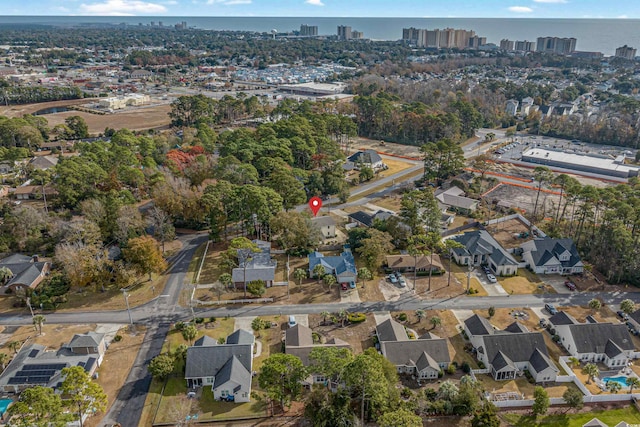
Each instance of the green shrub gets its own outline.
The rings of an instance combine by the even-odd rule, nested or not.
[[[347,320],[351,323],[361,323],[365,321],[366,321],[366,315],[363,313],[349,313],[347,316]]]
[[[209,321],[211,322],[209,323],[215,323],[217,319],[215,318],[217,317],[211,317]]]
[[[440,369],[438,373],[438,378],[442,378],[444,375],[444,373],[442,369]]]
[[[451,375],[455,374],[456,370],[456,366],[454,364],[450,364],[447,368],[447,373]]]
[[[195,317],[195,322],[196,324],[200,324],[204,323],[204,321],[205,319],[201,317],[197,317],[196,319]]]
[[[122,336],[120,335],[115,335],[113,339],[113,342],[120,342],[122,340]]]
[[[463,372],[463,373],[468,374],[471,372],[471,368],[468,362],[463,362],[461,368]]]
[[[485,366],[483,362],[481,360],[480,362],[479,360],[478,365],[480,369],[485,369]]]
[[[181,321],[177,322],[176,322],[174,326],[175,330],[180,331],[182,331],[184,329],[185,325],[185,323]]]
[[[403,322],[407,320],[407,318],[408,318],[406,313],[400,313],[398,317],[399,320]]]
[[[312,337],[313,343],[320,343],[321,339],[319,334],[315,332],[312,332]]]

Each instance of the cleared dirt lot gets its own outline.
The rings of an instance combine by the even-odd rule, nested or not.
[[[488,199],[497,202],[502,200],[508,202],[511,207],[521,209],[528,213],[533,212],[537,195],[537,190],[504,184],[500,184],[484,195]],[[541,191],[538,203],[538,213],[544,211],[546,215],[550,215],[554,213],[559,201],[559,196]]]
[[[528,228],[524,223],[519,220],[514,218],[500,223],[487,226],[487,231],[506,249],[518,247],[525,242],[534,239],[531,235],[526,238],[522,238],[515,236],[524,232],[529,232]]]
[[[170,104],[163,104],[127,109],[123,111],[110,114],[101,115],[88,113],[79,111],[68,111],[40,116],[46,118],[51,128],[58,124],[64,123],[65,119],[71,116],[79,116],[84,118],[88,125],[90,134],[98,134],[104,132],[105,128],[109,127],[117,130],[122,128],[126,128],[132,130],[142,130],[161,127],[168,125],[170,121],[168,114],[170,108]],[[48,108],[87,104],[88,99],[78,100],[61,101],[6,107],[0,108],[0,115],[5,115],[9,117],[20,117],[25,114],[31,114],[37,111]]]

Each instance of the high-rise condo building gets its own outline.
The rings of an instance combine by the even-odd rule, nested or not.
[[[303,36],[317,36],[318,34],[318,26],[314,26],[303,24],[300,27],[300,35]]]
[[[514,41],[506,39],[502,39],[500,42],[500,50],[507,51],[513,51],[514,49]]]
[[[537,52],[556,53],[566,55],[576,50],[576,44],[577,40],[573,38],[545,37],[539,37],[537,40]]]
[[[337,27],[337,33],[338,39],[343,40],[350,40],[352,37],[352,30],[351,26],[345,26],[341,25]]]
[[[624,46],[617,48],[615,52],[615,57],[618,57],[623,58],[629,60],[633,60],[635,59],[637,50],[634,48],[624,45]]]
[[[523,41],[516,41],[514,45],[514,50],[520,52],[531,52],[535,51],[536,45],[536,44],[537,43],[525,40]]]

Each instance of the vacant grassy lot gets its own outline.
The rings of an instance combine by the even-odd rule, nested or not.
[[[199,413],[198,420],[229,420],[241,418],[250,418],[267,417],[266,403],[260,402],[236,403],[215,401],[210,387],[206,387],[202,389],[202,396],[198,399],[194,400],[191,413]]]
[[[517,321],[523,324],[532,332],[542,331],[539,325],[539,319],[535,313],[531,309],[525,308],[496,308],[494,316],[489,319],[492,324],[500,329],[504,329],[505,328],[514,322]],[[479,309],[474,311],[475,313],[483,317],[488,318],[488,309]]]
[[[490,375],[478,375],[477,377],[487,392],[495,393],[514,392],[524,394],[526,399],[532,399],[535,387],[538,386],[543,386],[551,398],[558,397],[562,397],[563,393],[568,389],[578,389],[573,383],[550,383],[546,385],[542,384],[532,384],[524,377],[517,378],[516,380],[504,381],[494,381]]]
[[[581,427],[595,417],[609,426],[613,426],[622,421],[632,425],[640,423],[640,414],[634,406],[631,405],[623,408],[609,409],[585,408],[584,413],[572,414],[556,414],[550,415],[536,419],[528,415],[515,414],[511,413],[502,413],[501,417],[511,425],[518,427],[531,427],[535,426],[548,427]]]
[[[331,321],[331,316],[328,317],[326,324],[323,324],[323,316],[319,314],[309,314],[309,327],[326,339],[333,338],[339,338],[349,343],[354,354],[358,354],[364,351],[365,349],[373,346],[373,342],[372,335],[375,330],[375,320],[372,314],[367,314],[364,322],[356,324],[341,326],[341,322],[338,320],[335,322]],[[331,314],[336,315],[336,313]]]

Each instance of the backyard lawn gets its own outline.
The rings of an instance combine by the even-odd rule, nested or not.
[[[504,413],[500,416],[511,425],[518,427],[540,426],[543,427],[581,427],[595,417],[609,426],[614,426],[620,422],[624,421],[631,425],[635,425],[640,424],[640,412],[633,406],[631,405],[623,408],[617,409],[600,410],[589,408],[587,412],[575,414],[555,414],[535,419],[530,416],[524,416],[517,414]]]

